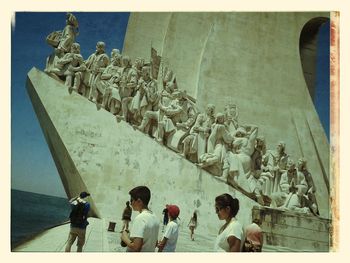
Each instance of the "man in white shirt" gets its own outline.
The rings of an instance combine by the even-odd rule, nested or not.
[[[148,209],[148,205],[151,195],[149,188],[145,186],[139,186],[132,189],[129,193],[131,197],[130,203],[134,211],[140,212],[140,214],[135,217],[130,233],[130,238],[127,231],[123,231],[121,236],[121,240],[127,245],[127,252],[155,252],[155,248],[157,244],[159,228],[159,221],[157,217]]]

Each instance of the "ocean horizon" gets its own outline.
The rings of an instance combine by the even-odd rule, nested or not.
[[[11,224],[11,250],[45,230],[69,221],[70,206],[67,198],[53,196],[20,190],[15,189],[11,189],[11,216],[10,220]]]

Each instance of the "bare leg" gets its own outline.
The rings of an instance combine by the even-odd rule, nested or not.
[[[157,141],[162,144],[163,144],[164,134],[164,124],[163,122],[159,122],[158,125],[158,134]]]
[[[194,241],[194,227],[191,227],[191,240]]]
[[[193,139],[192,135],[188,135],[183,141],[183,151],[181,155],[185,157],[186,158],[187,158],[190,151],[190,146],[192,142],[192,137]]]
[[[72,75],[67,75],[66,77],[65,84],[69,89],[72,85]]]
[[[82,245],[77,245],[77,252],[82,252],[83,245],[82,247]]]
[[[81,84],[82,74],[81,72],[78,72],[76,73],[75,74],[73,89],[78,93],[79,93],[79,88]]]

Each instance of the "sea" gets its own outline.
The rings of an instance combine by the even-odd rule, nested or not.
[[[11,250],[45,230],[68,222],[70,210],[70,206],[67,198],[57,197],[11,189]]]

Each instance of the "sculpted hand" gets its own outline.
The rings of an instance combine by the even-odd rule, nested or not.
[[[181,123],[176,123],[177,128],[185,128],[186,127],[185,124]]]
[[[195,126],[194,128],[193,126],[193,130],[196,132],[199,132],[199,130],[200,132],[199,127]]]

